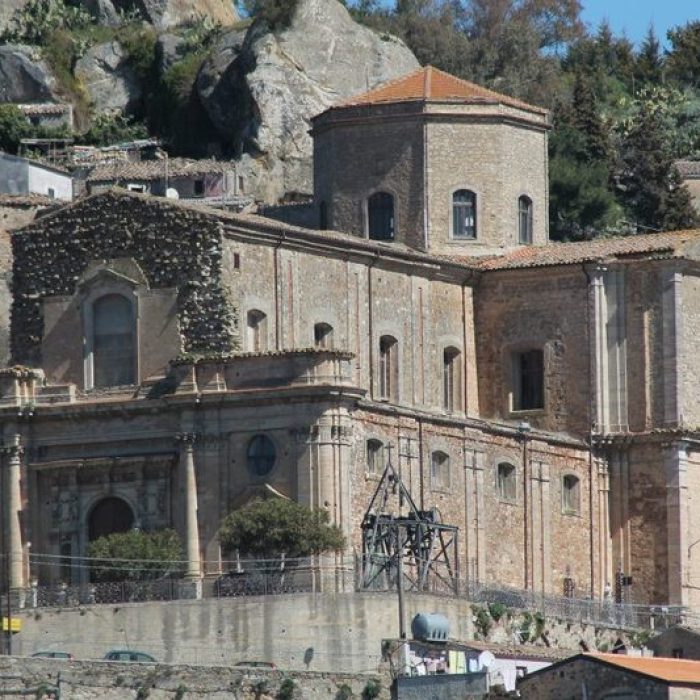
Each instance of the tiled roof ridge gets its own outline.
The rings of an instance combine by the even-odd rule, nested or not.
[[[449,99],[461,100],[467,102],[471,100],[482,102],[488,100],[543,114],[547,113],[546,109],[530,104],[518,99],[495,91],[441,70],[430,65],[419,68],[412,72],[385,82],[369,90],[342,101],[331,107],[331,109],[379,103],[394,103],[406,101],[437,101]],[[377,97],[404,83],[411,86],[411,81],[422,77],[422,94],[409,94],[403,97],[399,95],[389,96],[383,99]],[[439,77],[463,88],[463,94],[456,94],[450,98],[434,96],[435,77]]]

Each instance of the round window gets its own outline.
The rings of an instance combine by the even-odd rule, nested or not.
[[[274,444],[266,435],[256,435],[251,440],[248,446],[247,455],[247,459],[249,471],[255,476],[262,477],[270,473],[275,463],[276,455]]]

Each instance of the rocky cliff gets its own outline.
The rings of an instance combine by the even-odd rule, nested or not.
[[[94,114],[118,110],[149,121],[155,135],[162,136],[183,155],[213,155],[238,158],[248,193],[269,204],[312,192],[312,143],[309,135],[310,119],[334,103],[417,68],[417,59],[401,41],[357,24],[339,0],[299,0],[287,27],[270,27],[260,21],[222,25],[236,19],[230,0],[136,0],[142,16],[148,18],[157,36],[152,41],[149,64],[144,65],[143,43],[135,48],[133,36],[144,31],[131,25],[131,46],[120,28],[113,29],[113,39],[83,47],[73,62],[71,85],[65,90],[65,75],[57,86],[41,47],[0,46],[0,102],[79,101]],[[207,35],[208,44],[202,45],[189,29],[164,29],[188,20],[192,12],[202,13],[223,27]],[[127,0],[82,0],[83,4],[106,25],[121,18]],[[177,129],[189,135],[189,145],[176,144]],[[186,105],[179,111],[162,99],[165,95]]]
[[[241,169],[253,183],[257,196],[270,203],[292,193],[310,193],[312,189],[310,118],[336,102],[372,88],[382,82],[414,70],[418,65],[416,58],[401,41],[386,35],[382,36],[354,22],[346,8],[336,0],[300,0],[290,26],[282,31],[271,31],[262,24],[254,24],[245,35],[234,31],[222,37],[212,56],[201,68],[196,85],[199,99],[222,138],[232,136],[241,153]]]

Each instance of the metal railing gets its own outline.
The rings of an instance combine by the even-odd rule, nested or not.
[[[242,560],[227,563],[227,570],[219,576],[195,580],[173,576],[156,579],[148,578],[145,569],[142,581],[132,569],[130,580],[74,584],[33,582],[27,589],[13,592],[11,598],[12,608],[49,608],[154,601],[165,601],[308,593],[364,591],[395,595],[397,590],[396,572],[388,567],[382,576],[368,578],[368,565],[363,566],[360,558],[311,557],[302,559]],[[656,606],[616,603],[610,599],[598,600],[548,595],[531,591],[449,576],[446,571],[431,577],[426,584],[419,587],[408,566],[404,569],[403,592],[461,598],[483,607],[497,605],[516,611],[539,613],[545,617],[600,626],[636,629],[663,629],[675,624],[688,623],[692,617],[685,608],[678,606]]]

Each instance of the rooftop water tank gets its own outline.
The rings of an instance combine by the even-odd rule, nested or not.
[[[411,625],[412,634],[414,639],[419,641],[440,642],[446,642],[449,635],[449,622],[445,616],[439,613],[419,613],[413,619]]]

